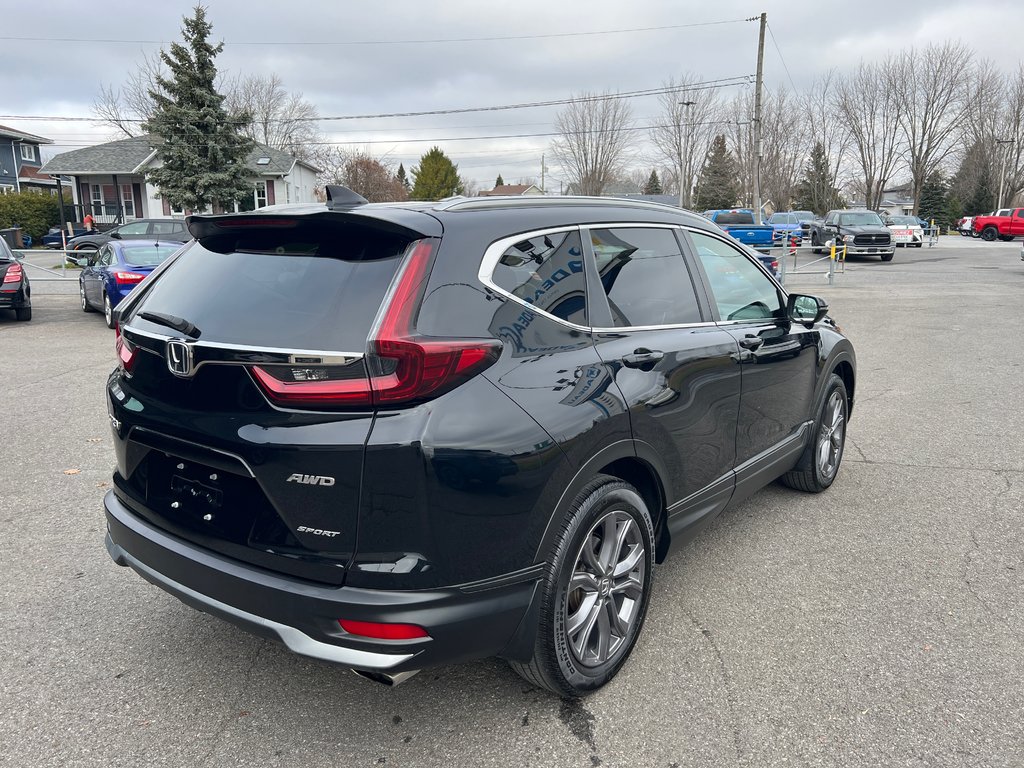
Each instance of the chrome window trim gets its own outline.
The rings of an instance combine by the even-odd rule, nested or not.
[[[551,234],[577,232],[582,237],[580,224],[529,231],[503,238],[494,242],[485,250],[477,276],[479,281],[489,290],[517,303],[526,308],[556,322],[572,329],[589,333],[593,329],[589,326],[581,326],[558,317],[514,295],[500,287],[492,280],[493,272],[496,267],[501,256],[506,250],[522,240]]]
[[[492,277],[494,269],[505,250],[524,239],[559,233],[577,231],[583,240],[583,233],[595,229],[618,228],[634,228],[680,230],[686,229],[717,237],[714,233],[695,227],[677,224],[634,222],[603,222],[564,226],[524,232],[495,241],[485,251],[478,273],[478,279],[488,289],[566,327],[585,332],[610,333],[620,333],[632,331],[682,330],[716,326],[721,324],[714,321],[704,321],[693,323],[614,327],[582,326],[570,322],[549,313],[508,292],[494,283]],[[780,289],[784,290],[772,277],[766,274]],[[722,238],[716,238],[729,245],[734,245]],[[685,254],[680,253],[681,258],[686,259]]]

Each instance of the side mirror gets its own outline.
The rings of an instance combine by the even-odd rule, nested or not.
[[[122,236],[118,231],[114,230],[108,233],[109,237],[113,238],[114,239],[122,239]]]
[[[787,304],[787,316],[792,322],[801,323],[810,328],[825,317],[829,308],[828,304],[820,298],[814,296],[799,294],[789,294]]]
[[[83,268],[91,266],[90,259],[87,257],[82,257],[75,260],[75,262],[78,266]]]

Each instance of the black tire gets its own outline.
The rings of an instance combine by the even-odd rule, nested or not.
[[[880,258],[884,262],[888,262],[892,261],[894,257],[894,253],[891,253],[887,254],[882,254]]]
[[[615,478],[600,474],[579,492],[562,523],[550,557],[542,585],[539,622],[532,660],[527,662],[509,661],[512,668],[529,682],[564,697],[578,697],[594,691],[612,679],[628,658],[643,626],[652,586],[654,559],[654,530],[649,511],[635,487]],[[613,540],[620,544],[606,549],[602,542]]]
[[[113,309],[108,295],[104,292],[103,309],[105,322],[108,328],[113,329],[115,325],[115,322],[113,314]]]
[[[991,242],[996,240],[998,235],[998,231],[996,227],[992,226],[987,226],[982,230],[981,235],[982,239],[987,242]]]
[[[818,235],[816,231],[812,231],[811,237],[812,253],[816,254],[820,254],[822,252],[820,246]]]
[[[80,279],[80,299],[82,311],[88,313],[93,312],[94,310],[89,303],[87,299],[85,293],[84,284]]]
[[[844,450],[849,402],[845,384],[838,375],[832,373],[827,384],[823,401],[813,427],[813,436],[796,466],[780,478],[782,483],[794,489],[812,493],[824,491],[833,483],[838,472]]]
[[[30,321],[32,318],[32,310],[31,306],[15,309],[15,316],[17,321]]]

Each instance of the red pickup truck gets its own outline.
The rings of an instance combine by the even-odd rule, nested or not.
[[[1024,207],[1009,210],[1008,215],[991,215],[975,217],[972,225],[974,233],[981,236],[985,241],[993,241],[997,239],[1009,241],[1016,237],[1024,237]]]

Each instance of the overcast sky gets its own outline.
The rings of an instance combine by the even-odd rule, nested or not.
[[[825,0],[766,0],[759,3],[652,0],[520,0],[513,2],[394,0],[364,3],[316,1],[212,0],[207,7],[215,38],[226,42],[217,67],[235,73],[279,74],[288,90],[302,92],[323,117],[491,106],[565,98],[581,91],[629,91],[659,87],[668,76],[689,71],[707,81],[755,73],[758,24],[741,20],[767,11],[769,27],[765,58],[765,85],[802,88],[830,67],[845,69],[908,46],[949,39],[961,40],[1008,72],[1017,69],[1022,59],[1020,0],[928,0],[836,2]],[[115,138],[111,130],[94,123],[13,119],[15,115],[90,117],[94,100],[102,84],[120,84],[143,54],[161,48],[159,41],[180,40],[181,16],[191,13],[192,2],[19,2],[0,0],[0,123],[54,139],[50,154]],[[507,182],[540,177],[541,154],[547,151],[549,190],[563,178],[549,151],[550,137],[478,138],[551,132],[557,106],[444,116],[320,122],[320,130],[330,141],[349,142],[409,168],[435,143],[459,165],[460,173],[489,189],[499,171]],[[659,109],[656,96],[629,100],[639,125],[655,121]],[[393,42],[533,35],[527,39],[432,43]],[[676,28],[571,36],[566,33],[622,31],[655,27]],[[19,36],[76,39],[65,43],[13,38]],[[642,153],[646,143],[638,132],[636,149]]]

